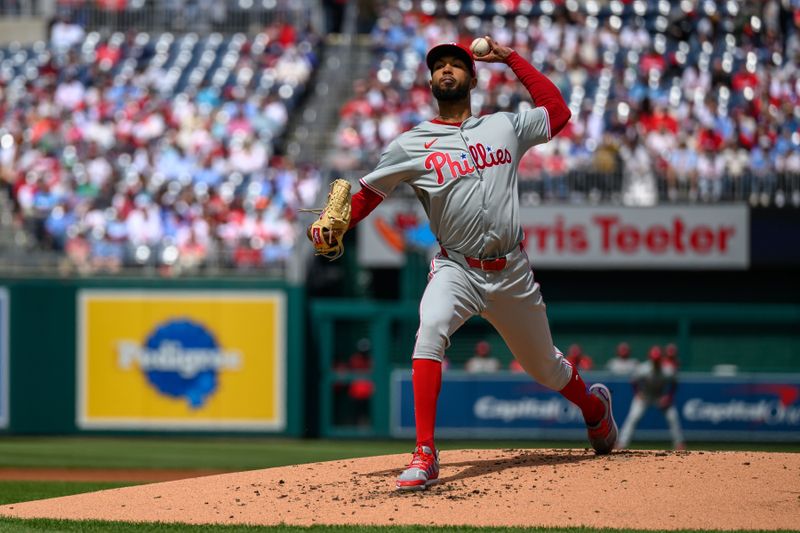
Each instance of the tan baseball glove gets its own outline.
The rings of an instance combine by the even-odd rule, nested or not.
[[[345,179],[336,179],[331,184],[325,207],[321,209],[311,209],[306,211],[320,213],[319,218],[308,227],[307,236],[314,246],[316,255],[321,255],[331,260],[335,260],[343,255],[344,249],[342,239],[349,226],[351,215],[351,185]]]

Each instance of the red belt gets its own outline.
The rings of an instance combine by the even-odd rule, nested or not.
[[[506,257],[502,257],[491,259],[482,259],[465,256],[462,256],[467,264],[471,267],[480,269],[484,271],[499,271],[504,269],[507,265],[507,261]],[[445,257],[449,257],[447,252],[444,248],[440,247],[442,255]]]

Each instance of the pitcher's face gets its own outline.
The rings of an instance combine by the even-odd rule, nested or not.
[[[430,83],[431,89],[434,96],[437,100],[444,101],[452,101],[461,100],[467,97],[470,90],[476,86],[477,80],[471,76],[469,67],[461,58],[446,55],[436,60],[433,66]]]

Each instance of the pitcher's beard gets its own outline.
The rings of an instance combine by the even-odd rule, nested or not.
[[[456,86],[448,88],[442,88],[437,85],[432,87],[432,92],[435,98],[440,101],[446,101],[448,102],[466,99],[469,93],[469,87],[466,85]]]

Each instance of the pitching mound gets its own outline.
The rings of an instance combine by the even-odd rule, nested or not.
[[[394,491],[394,478],[410,459],[410,454],[337,461],[208,476],[10,505],[0,507],[0,515],[28,518],[95,519],[125,521],[280,525],[328,524],[526,526],[577,526],[655,529],[796,529],[800,523],[800,454],[748,452],[682,452],[626,451],[599,458],[586,450],[507,450],[444,451],[441,456],[441,483],[422,493],[401,493]]]

